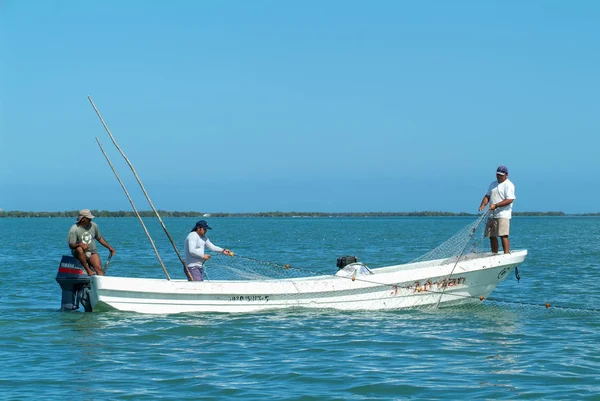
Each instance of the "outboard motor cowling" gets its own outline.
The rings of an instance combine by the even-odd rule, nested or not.
[[[337,264],[336,264],[339,269],[343,269],[346,265],[354,263],[357,263],[358,260],[356,256],[342,256],[344,257],[339,257],[337,260]]]
[[[84,308],[86,312],[92,311],[90,296],[90,278],[84,268],[75,257],[63,255],[57,273],[56,279],[62,290],[61,311],[70,311],[77,310],[81,304]]]

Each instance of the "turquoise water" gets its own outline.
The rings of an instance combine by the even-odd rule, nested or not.
[[[591,217],[517,217],[512,221],[512,249],[529,249],[529,257],[520,268],[521,282],[511,276],[492,293],[492,299],[474,307],[386,312],[348,312],[301,310],[248,314],[199,314],[152,316],[120,312],[60,313],[60,288],[54,279],[61,255],[67,254],[66,237],[72,219],[0,219],[0,400],[76,398],[86,400],[214,399],[219,400],[285,399],[289,400],[518,399],[600,399],[600,297],[595,285],[600,279],[600,219]],[[210,219],[212,241],[245,256],[325,272],[336,272],[336,257],[351,253],[371,267],[410,261],[441,243],[474,219],[472,218],[370,218]],[[137,219],[96,219],[106,239],[118,250],[107,273],[136,277],[165,277]],[[153,219],[146,220],[172,278],[184,278],[181,266],[159,224]],[[190,219],[164,219],[179,248],[194,222]],[[103,260],[108,253],[101,247]]]

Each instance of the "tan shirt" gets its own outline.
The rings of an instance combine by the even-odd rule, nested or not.
[[[88,244],[89,248],[88,252],[93,253],[97,253],[97,249],[96,240],[100,240],[101,236],[99,229],[96,223],[90,222],[89,226],[84,227],[74,224],[70,229],[68,235],[68,243],[83,243]]]

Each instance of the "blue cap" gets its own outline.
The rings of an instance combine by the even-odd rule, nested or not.
[[[194,231],[199,228],[210,229],[212,229],[205,220],[199,220],[195,225],[193,230],[191,231]]]
[[[496,174],[502,175],[506,175],[508,174],[508,170],[506,166],[502,165],[497,168]]]

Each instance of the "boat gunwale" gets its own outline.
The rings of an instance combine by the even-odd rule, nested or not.
[[[419,262],[414,264],[420,266],[407,269],[401,269],[397,267],[412,265],[400,265],[384,267],[372,270],[375,274],[350,277],[329,275],[295,278],[256,280],[223,280],[191,281],[179,279],[171,280],[152,278],[141,278],[110,276],[91,276],[92,285],[96,290],[129,293],[165,294],[174,293],[181,295],[225,295],[296,294],[300,293],[315,294],[327,292],[342,292],[382,286],[394,286],[414,281],[445,277],[452,277],[500,267],[506,268],[518,265],[524,261],[527,251],[517,251],[511,254],[487,255],[490,259],[490,265],[481,267],[472,263],[479,258],[469,260],[464,263],[442,265],[444,269],[440,271],[441,265],[432,263],[436,261]],[[408,273],[399,280],[398,273]],[[317,288],[309,286],[320,284]],[[390,267],[395,269],[387,271]]]

